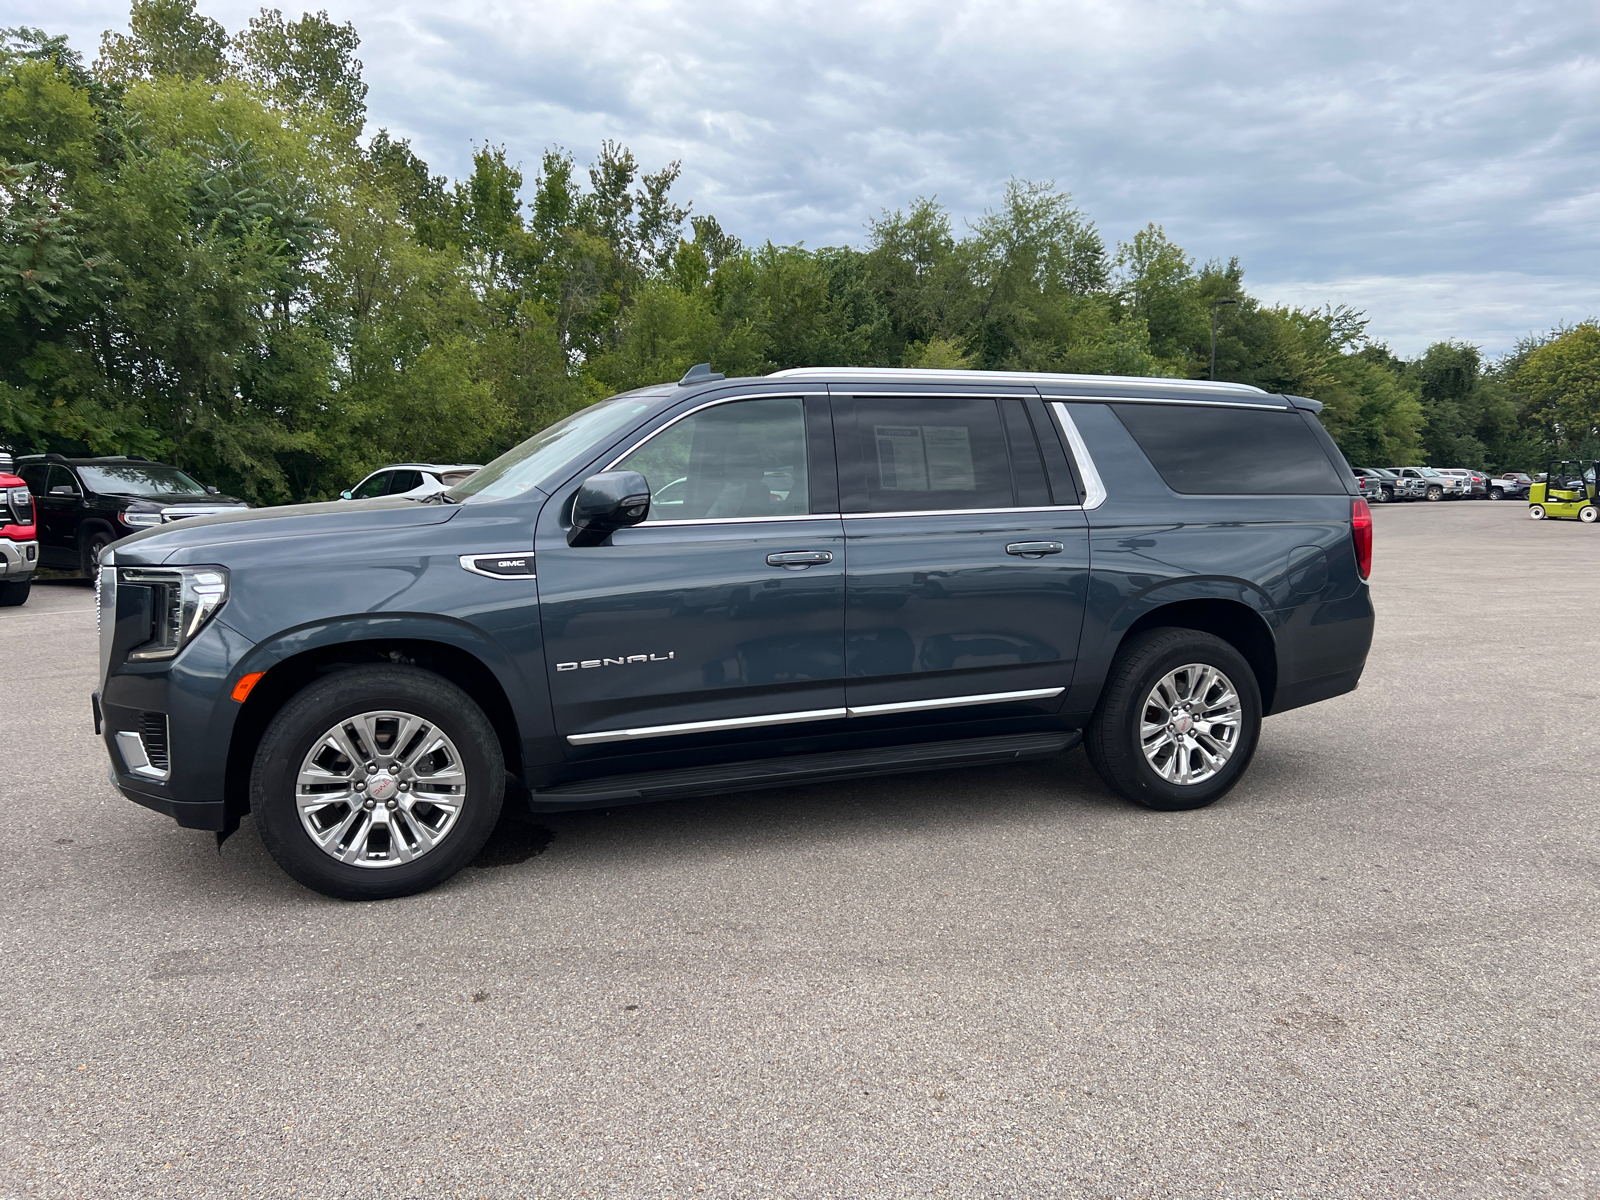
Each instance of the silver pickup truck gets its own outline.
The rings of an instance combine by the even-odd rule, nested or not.
[[[1426,489],[1422,480],[1402,478],[1395,471],[1382,468],[1353,467],[1352,471],[1361,482],[1362,495],[1379,503],[1416,500],[1424,497]]]
[[[1447,475],[1431,467],[1423,466],[1390,468],[1401,478],[1420,481],[1424,498],[1431,501],[1471,497],[1471,480],[1451,475]]]

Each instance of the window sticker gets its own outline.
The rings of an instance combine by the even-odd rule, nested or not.
[[[874,431],[880,476],[880,490],[911,492],[977,490],[969,429],[965,426],[900,426],[874,425]]]

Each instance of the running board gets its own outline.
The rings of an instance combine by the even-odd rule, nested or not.
[[[1071,749],[1081,742],[1081,731],[1074,730],[913,744],[877,749],[821,753],[598,778],[532,791],[529,802],[535,811],[561,811],[647,801],[677,796],[702,795],[807,784],[816,782],[1053,757]]]

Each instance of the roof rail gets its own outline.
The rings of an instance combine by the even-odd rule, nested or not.
[[[1069,384],[1137,388],[1170,387],[1207,391],[1267,395],[1264,389],[1248,384],[1151,376],[1125,376],[1019,371],[970,370],[925,368],[803,367],[777,371],[766,378],[852,377],[862,379],[971,383],[1001,383],[1051,385]]]

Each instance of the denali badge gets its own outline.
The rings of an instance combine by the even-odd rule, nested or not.
[[[669,652],[665,657],[653,653],[648,655],[640,654],[623,657],[607,658],[560,663],[556,664],[556,670],[560,672],[584,669],[592,669],[606,666],[653,662],[666,662],[674,659],[676,652]]]

